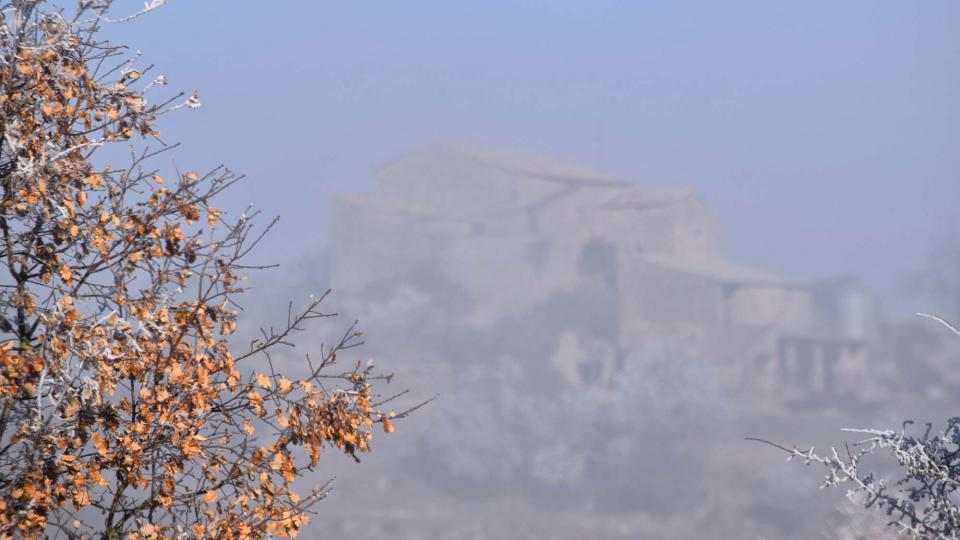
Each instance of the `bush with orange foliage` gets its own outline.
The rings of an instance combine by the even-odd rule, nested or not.
[[[357,344],[353,327],[296,381],[275,371],[268,353],[309,320],[325,316],[317,309],[323,297],[312,299],[303,312],[291,314],[286,325],[239,350],[228,342],[237,327],[237,295],[242,293],[243,258],[263,235],[252,235],[250,215],[229,222],[212,199],[240,178],[227,168],[167,175],[149,166],[150,158],[170,148],[161,142],[154,122],[167,111],[200,106],[196,95],[153,100],[153,94],[167,83],[123,56],[124,49],[96,37],[110,17],[111,0],[81,0],[71,14],[43,0],[0,1],[0,137],[0,262],[0,538],[63,534],[69,538],[155,538],[159,537],[240,538],[295,535],[308,518],[308,509],[326,493],[324,486],[299,496],[290,488],[305,468],[316,466],[322,448],[330,446],[354,456],[368,450],[374,423],[389,432],[394,413],[380,413],[372,384],[383,377],[358,364],[333,373],[337,352]],[[102,166],[96,151],[111,143],[144,141],[122,168]],[[154,0],[132,18],[158,8],[163,0]]]

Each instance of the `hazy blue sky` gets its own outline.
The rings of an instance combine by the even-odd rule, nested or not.
[[[935,230],[955,217],[960,196],[960,1],[659,2],[551,1],[258,2],[215,0],[170,0],[156,14],[113,31],[159,66],[177,88],[201,90],[203,109],[166,118],[166,135],[186,144],[177,161],[189,167],[225,162],[251,177],[230,199],[232,203],[254,201],[268,212],[284,215],[272,246],[287,249],[290,239],[310,249],[322,245],[324,210],[332,192],[362,188],[376,162],[421,143],[449,141],[543,153],[600,168],[649,187],[692,187],[705,198],[722,221],[728,247],[740,258],[799,277],[851,272],[863,275],[875,289],[888,294],[902,276],[921,264]]]

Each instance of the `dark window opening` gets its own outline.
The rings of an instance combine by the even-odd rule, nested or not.
[[[580,273],[587,275],[599,275],[606,286],[612,289],[617,289],[617,255],[616,248],[608,242],[595,239],[587,243],[582,252],[580,263]]]

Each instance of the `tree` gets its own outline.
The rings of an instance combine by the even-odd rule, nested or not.
[[[960,417],[951,417],[942,431],[933,431],[933,424],[927,424],[924,430],[915,433],[912,421],[905,421],[900,429],[844,429],[861,436],[861,440],[840,450],[833,448],[826,454],[816,453],[814,447],[804,451],[796,447],[789,448],[763,439],[751,439],[771,445],[808,465],[815,464],[823,466],[827,472],[822,487],[848,487],[848,497],[866,508],[884,512],[888,518],[887,524],[898,537],[931,540],[955,540],[960,538],[960,502],[957,498],[960,485]],[[891,482],[879,472],[863,467],[864,460],[877,452],[885,452],[892,456],[899,471],[895,480]],[[917,314],[943,323],[955,336],[960,336],[960,330],[939,317],[925,314]]]
[[[241,178],[223,166],[204,174],[177,171],[163,175],[150,160],[174,147],[161,142],[155,120],[169,111],[200,106],[196,95],[153,100],[167,80],[137,67],[137,57],[98,37],[105,24],[129,20],[161,6],[163,0],[152,0],[139,14],[111,20],[112,0],[80,0],[72,11],[43,0],[0,1],[0,191],[0,273],[0,537],[65,536],[115,538],[197,537],[236,538],[294,535],[308,519],[308,509],[328,492],[324,485],[298,496],[291,485],[306,470],[317,466],[322,448],[333,446],[354,457],[369,449],[374,423],[391,432],[393,413],[380,413],[373,384],[388,377],[358,363],[334,372],[338,352],[359,344],[359,333],[351,326],[336,345],[310,360],[306,377],[289,378],[276,370],[271,354],[309,321],[327,316],[319,310],[323,297],[312,298],[301,312],[292,311],[281,329],[265,331],[247,347],[233,345],[246,266],[244,258],[266,233],[253,234],[252,213],[229,222],[213,199]],[[104,147],[147,140],[131,147],[129,163],[118,168],[105,164]]]

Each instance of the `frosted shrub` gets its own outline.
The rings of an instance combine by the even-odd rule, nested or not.
[[[859,442],[846,445],[841,449],[832,448],[826,453],[817,453],[813,447],[808,450],[788,448],[772,442],[756,439],[787,452],[791,458],[798,458],[808,465],[818,464],[828,471],[821,487],[846,487],[848,498],[861,503],[864,508],[882,511],[888,519],[887,526],[904,538],[947,540],[960,539],[960,513],[957,490],[960,485],[960,416],[947,419],[945,429],[935,432],[932,423],[919,430],[912,421],[905,421],[899,430],[861,429],[844,429],[863,437]],[[893,458],[897,466],[895,478],[891,480],[863,466],[864,459],[874,454],[886,454]],[[960,335],[956,328],[937,317],[921,314],[939,321],[956,334]]]
[[[439,410],[423,455],[430,471],[459,489],[471,484],[478,491],[503,488],[545,490],[554,496],[589,497],[612,504],[663,505],[668,499],[670,508],[680,507],[676,499],[702,497],[696,480],[700,466],[696,441],[722,418],[725,403],[716,381],[703,362],[665,351],[649,351],[628,357],[610,386],[585,388],[558,388],[538,382],[533,365],[508,356],[490,364],[469,366],[457,378],[455,390],[446,396],[466,406],[448,415]]]

